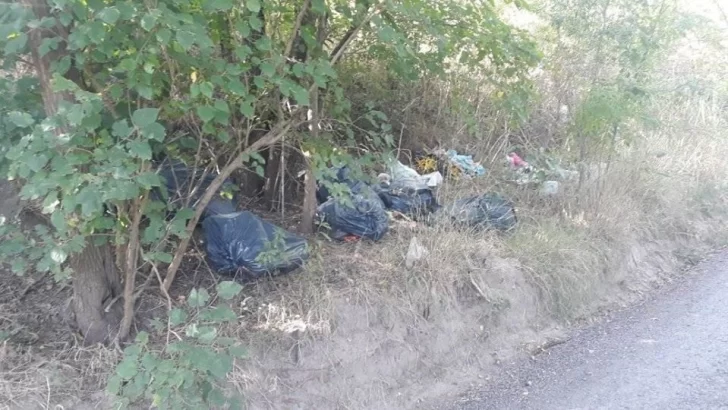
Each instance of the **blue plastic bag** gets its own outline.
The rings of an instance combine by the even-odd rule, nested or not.
[[[351,195],[346,198],[330,198],[318,207],[317,213],[320,220],[326,223],[331,229],[331,235],[334,239],[341,240],[350,235],[367,238],[376,241],[380,240],[388,230],[389,219],[382,201],[374,190],[363,182],[355,182],[351,188]]]
[[[473,196],[461,199],[452,204],[448,210],[450,217],[457,223],[479,229],[493,228],[498,230],[505,231],[513,229],[517,223],[517,219],[513,205],[508,201],[497,194],[493,193],[485,193],[487,194]]]
[[[194,170],[182,162],[178,161],[174,161],[164,160],[159,167],[159,175],[163,179],[166,190],[166,195],[158,189],[152,192],[152,198],[156,200],[166,200],[167,203],[172,204],[176,207],[181,207],[183,201],[190,195],[189,207],[194,207],[201,198],[216,176],[215,174],[209,174],[205,175],[202,169]],[[226,199],[218,195],[208,205],[208,209],[214,201],[216,209],[210,211],[206,208],[203,218],[211,214],[224,213],[224,209],[234,213],[235,208],[231,199]],[[226,180],[220,190],[226,190],[231,189],[233,185],[230,180]]]
[[[309,256],[308,246],[306,240],[262,219],[247,211],[217,215],[212,215],[204,219],[202,223],[208,259],[211,266],[216,272],[226,275],[234,275],[241,273],[245,279],[256,279],[266,274],[281,273],[287,273],[303,265]]]
[[[398,188],[394,185],[389,186],[381,185],[375,189],[384,204],[386,209],[397,211],[415,218],[424,216],[437,211],[440,207],[431,189]]]

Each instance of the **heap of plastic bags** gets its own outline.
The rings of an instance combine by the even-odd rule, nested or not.
[[[333,238],[339,240],[343,240],[349,236],[362,237],[377,241],[385,235],[389,228],[389,219],[382,201],[373,188],[361,181],[355,182],[349,182],[350,195],[338,198],[330,197],[318,207],[317,212],[320,221],[329,227]]]
[[[209,216],[203,220],[202,224],[205,236],[207,254],[211,267],[219,273],[230,275],[242,274],[244,279],[255,279],[267,274],[280,273],[287,273],[303,265],[309,256],[309,252],[306,240],[262,219],[247,211]]]
[[[442,175],[438,172],[425,175],[420,175],[413,169],[396,160],[390,163],[389,174],[380,174],[380,182],[376,189],[377,193],[387,209],[397,211],[416,219],[437,211],[440,207],[436,199],[433,189],[442,182]]]
[[[308,246],[305,239],[263,220],[249,212],[237,212],[233,200],[219,196],[210,202],[204,211],[201,220],[207,254],[211,267],[220,274],[239,275],[244,279],[255,279],[267,274],[290,272],[301,266],[309,256]],[[168,203],[173,203],[178,208],[184,198],[190,197],[189,206],[194,207],[214,179],[216,175],[205,175],[200,171],[194,171],[181,162],[163,162],[159,168],[159,174],[164,180],[166,193],[154,192],[155,199],[166,199]],[[228,188],[233,184],[227,180],[222,189]]]

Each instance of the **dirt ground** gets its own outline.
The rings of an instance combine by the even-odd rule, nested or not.
[[[471,292],[462,291],[458,306],[433,302],[415,309],[403,303],[399,307],[390,300],[372,300],[372,293],[357,292],[357,276],[380,275],[384,283],[386,267],[366,255],[377,250],[368,244],[336,244],[339,259],[325,262],[326,269],[260,281],[246,286],[238,303],[239,322],[227,330],[250,346],[250,359],[239,363],[230,377],[230,388],[242,392],[253,409],[322,409],[367,408],[388,409],[421,408],[479,386],[500,370],[500,365],[526,354],[534,354],[567,338],[568,329],[556,323],[540,303],[539,291],[529,280],[516,260],[501,257],[493,250],[484,249],[477,253],[469,276]],[[6,332],[0,355],[0,405],[14,409],[97,409],[112,408],[103,391],[106,376],[121,354],[115,348],[82,348],[66,319],[70,288],[47,277],[4,275],[0,285],[0,330]],[[624,262],[623,271],[605,283],[605,296],[594,302],[594,312],[625,306],[678,272],[683,261],[677,256],[678,244],[657,243],[634,246],[631,254]],[[186,294],[192,286],[213,287],[216,280],[193,254],[172,293],[173,298]],[[317,301],[321,317],[300,317],[285,299],[295,298],[307,286],[323,286],[331,292]],[[153,290],[140,305],[137,327],[144,327],[146,321],[164,311],[164,300]],[[300,312],[314,312],[310,306],[300,306]]]

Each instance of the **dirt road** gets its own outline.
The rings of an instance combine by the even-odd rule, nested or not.
[[[603,323],[578,332],[568,341],[530,360],[503,367],[501,374],[483,391],[475,392],[454,405],[452,409],[536,409],[540,410],[652,409],[667,410],[728,409],[728,252],[724,252],[697,266],[696,271],[637,307],[615,314]]]

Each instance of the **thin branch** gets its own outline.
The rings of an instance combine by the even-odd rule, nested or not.
[[[298,33],[301,28],[302,23],[305,16],[308,12],[310,6],[311,0],[306,0],[297,16],[293,30],[291,36],[288,41],[283,55],[288,59],[291,55],[292,49],[296,38],[298,37]]]
[[[148,193],[145,193],[142,198],[137,198],[130,210],[133,214],[133,220],[130,229],[128,246],[127,244],[124,295],[124,304],[123,315],[118,336],[119,340],[125,340],[129,334],[134,314],[134,305],[135,301],[134,294],[136,273],[137,273],[139,249],[140,245],[139,238],[140,225],[144,207],[148,197]]]

